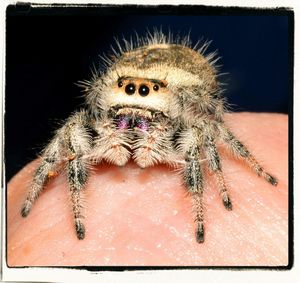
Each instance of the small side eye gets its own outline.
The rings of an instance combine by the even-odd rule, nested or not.
[[[123,85],[123,82],[121,81],[118,82],[118,86],[120,89]]]
[[[156,83],[153,87],[154,92],[155,91],[158,91],[159,89],[159,87]]]

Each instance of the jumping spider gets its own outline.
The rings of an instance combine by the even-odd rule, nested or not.
[[[242,158],[258,175],[263,177],[273,185],[277,185],[277,180],[263,169],[247,149],[224,124],[223,117],[226,108],[215,64],[214,55],[203,56],[207,43],[199,49],[191,47],[189,38],[175,41],[158,31],[144,38],[137,38],[137,45],[125,40],[125,50],[118,44],[120,52],[114,51],[113,59],[102,57],[106,62],[106,71],[96,73],[91,81],[80,82],[86,93],[86,108],[72,115],[54,137],[42,154],[40,164],[35,172],[31,186],[21,211],[23,218],[28,215],[34,202],[44,187],[49,178],[57,174],[65,163],[70,191],[76,231],[78,239],[85,238],[85,229],[82,222],[81,201],[80,193],[87,183],[90,165],[97,164],[103,160],[119,166],[125,165],[131,157],[142,169],[160,163],[177,166],[179,161],[183,164],[182,173],[185,184],[194,204],[196,228],[196,239],[198,243],[204,243],[204,222],[203,199],[204,186],[202,166],[207,166],[216,177],[223,204],[227,210],[231,210],[232,206],[223,175],[220,158],[215,142],[220,141],[227,145],[237,158]]]

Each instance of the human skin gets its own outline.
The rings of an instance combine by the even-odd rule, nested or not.
[[[241,160],[236,160],[224,147],[218,146],[222,157],[222,166],[233,205],[233,211],[227,211],[223,206],[214,177],[211,173],[206,172],[204,200],[206,208],[205,215],[205,241],[202,245],[195,241],[195,226],[191,200],[180,176],[177,171],[164,165],[158,165],[150,168],[142,169],[132,162],[123,167],[109,165],[105,163],[95,166],[86,188],[83,193],[86,236],[84,240],[78,240],[74,228],[67,184],[64,174],[59,175],[48,184],[36,202],[27,218],[21,218],[20,210],[33,174],[38,162],[34,161],[26,166],[9,181],[7,188],[7,262],[9,266],[75,266],[79,265],[100,266],[244,266],[288,266],[288,116],[280,114],[239,113],[226,115],[226,124],[248,148],[267,171],[278,178],[278,185],[275,187],[260,178]]]

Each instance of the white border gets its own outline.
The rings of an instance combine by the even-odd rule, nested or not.
[[[2,281],[25,282],[43,281],[52,282],[92,282],[101,280],[101,282],[134,282],[138,281],[147,282],[204,282],[229,282],[233,283],[248,282],[254,283],[265,282],[287,282],[291,283],[296,282],[296,274],[300,275],[300,268],[298,260],[299,250],[299,244],[300,234],[299,225],[300,211],[299,207],[300,193],[300,185],[299,178],[295,178],[294,183],[294,207],[295,229],[294,239],[295,249],[294,267],[290,270],[243,270],[239,271],[225,270],[171,270],[115,272],[89,272],[84,270],[80,270],[59,268],[7,268],[5,261],[5,233],[4,228],[1,232],[2,238]],[[153,5],[164,4],[176,5],[181,4],[213,5],[220,6],[261,7],[259,8],[289,7],[293,8],[295,15],[295,47],[294,76],[295,80],[294,87],[294,126],[299,120],[300,91],[299,86],[299,57],[297,52],[300,48],[298,32],[299,32],[299,23],[300,1],[296,0],[267,0],[263,1],[259,0],[247,0],[242,1],[228,0],[218,0],[217,3],[207,0],[193,0],[185,1],[173,0],[169,1],[163,0],[155,0],[135,1],[125,0],[121,1],[115,0],[109,1],[101,1],[101,4],[149,4]],[[0,18],[1,22],[0,43],[0,49],[2,53],[0,57],[2,79],[0,82],[3,98],[0,103],[2,111],[4,111],[4,93],[5,71],[5,12],[7,5],[15,3],[17,1],[0,0]],[[296,145],[299,144],[299,135],[295,128],[294,137],[294,148],[295,172],[294,176],[299,176],[300,174],[296,161],[300,159],[299,150]],[[5,205],[5,193],[2,187],[0,198],[2,206],[0,223],[2,229],[5,223],[4,211]],[[100,1],[90,0],[64,0],[63,3],[82,4],[92,3],[100,5]],[[55,1],[39,0],[19,1],[20,2],[25,2],[49,4],[52,3],[59,3],[59,0]],[[0,133],[0,137],[3,145],[3,128]],[[3,159],[2,152],[3,148],[0,152],[1,161]],[[1,162],[0,167],[2,173],[3,171],[3,165]],[[5,184],[5,180],[1,181]]]

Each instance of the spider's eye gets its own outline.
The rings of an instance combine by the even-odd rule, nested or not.
[[[118,86],[120,89],[123,85],[123,82],[121,81],[118,82]]]
[[[157,84],[153,86],[153,89],[154,91],[158,91],[159,90],[159,86]]]
[[[139,89],[139,94],[142,96],[147,96],[149,93],[149,87],[145,85],[141,85]]]
[[[135,93],[135,85],[131,83],[129,84],[125,87],[125,92],[129,95],[131,95]]]

